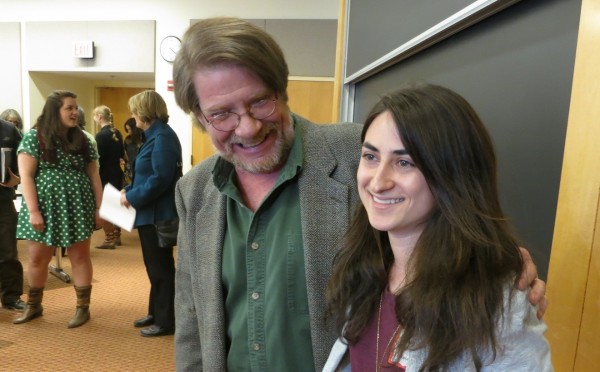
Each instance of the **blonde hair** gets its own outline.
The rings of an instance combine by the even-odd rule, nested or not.
[[[113,122],[113,116],[111,111],[110,108],[104,105],[99,105],[101,106],[97,106],[93,111],[93,114],[98,114],[105,121],[111,124],[112,126]]]
[[[141,121],[148,123],[152,123],[155,119],[159,119],[167,124],[169,117],[166,104],[161,96],[153,90],[147,90],[130,97],[128,104],[130,112],[138,116]]]

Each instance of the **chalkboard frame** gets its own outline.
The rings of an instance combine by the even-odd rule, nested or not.
[[[340,116],[343,121],[354,121],[354,88],[355,84],[443,40],[465,29],[522,0],[476,0],[455,13],[450,15],[442,21],[430,27],[414,37],[401,43],[401,45],[349,76],[345,73],[347,69],[348,51],[346,47],[344,61],[344,78],[341,95],[342,95]],[[348,45],[348,41],[351,36],[348,27],[351,8],[351,0],[348,0],[345,17],[346,30],[345,35],[345,45]]]

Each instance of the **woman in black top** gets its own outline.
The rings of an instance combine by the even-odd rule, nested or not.
[[[125,131],[127,134],[124,140],[125,155],[124,176],[124,181],[123,183],[125,187],[130,184],[132,180],[132,174],[133,164],[136,157],[143,142],[142,137],[142,131],[136,127],[135,118],[130,118],[125,122],[124,127]]]

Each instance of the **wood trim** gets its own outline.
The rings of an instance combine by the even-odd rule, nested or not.
[[[600,304],[600,270],[598,270],[600,263],[600,202],[596,207],[595,232],[592,244],[590,267],[585,294],[579,340],[575,360],[575,371],[589,371],[596,370],[600,364],[600,355],[598,352],[600,343],[598,335],[600,331]]]
[[[592,370],[600,363],[599,344],[600,322],[590,320],[592,311],[598,312],[597,298],[586,292],[591,279],[599,280],[590,268],[600,265],[600,256],[594,242],[594,233],[598,211],[600,180],[600,152],[597,147],[600,142],[600,103],[600,71],[597,66],[600,59],[600,30],[597,26],[597,16],[600,12],[600,0],[582,0],[582,6],[570,107],[553,243],[550,260],[547,293],[550,305],[545,318],[549,327],[547,335],[551,345],[554,368],[558,371]],[[586,363],[595,357],[595,364],[590,364]],[[598,290],[596,281],[593,292]]]
[[[195,124],[192,127],[192,158],[191,165],[194,166],[214,154],[215,150],[212,144],[210,137],[207,132],[202,130]]]
[[[343,84],[345,46],[346,14],[346,0],[339,0],[338,22],[337,27],[336,59],[334,77],[333,93],[332,112],[331,116],[333,122],[340,122],[341,95]]]

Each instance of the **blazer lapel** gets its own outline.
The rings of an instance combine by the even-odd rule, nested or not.
[[[300,121],[297,125],[297,130],[304,130],[304,166],[299,181],[302,227],[306,273],[306,277],[313,348],[315,360],[326,360],[335,336],[333,325],[329,324],[324,333],[326,309],[325,291],[327,282],[331,272],[332,263],[339,243],[340,230],[345,230],[348,224],[349,218],[350,188],[345,184],[335,179],[331,176],[338,164],[318,127],[313,125],[303,125]]]

